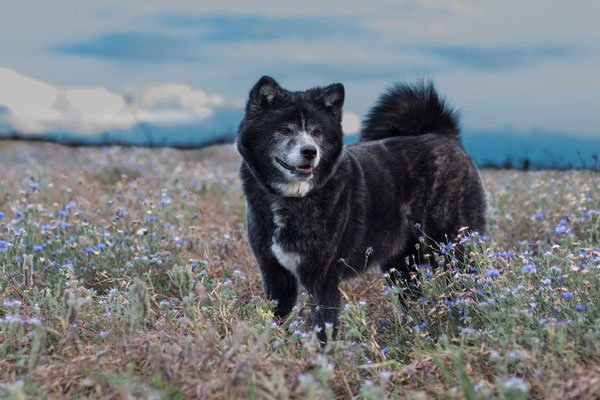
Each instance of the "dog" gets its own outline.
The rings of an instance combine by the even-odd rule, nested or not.
[[[247,204],[247,234],[250,247],[260,270],[265,297],[276,302],[275,315],[281,319],[288,315],[296,303],[300,285],[304,286],[312,299],[311,316],[318,337],[324,344],[327,340],[326,326],[331,326],[336,337],[341,300],[338,286],[343,279],[354,277],[371,265],[378,265],[393,285],[410,285],[414,263],[423,259],[424,245],[418,245],[423,236],[432,244],[454,240],[462,227],[484,235],[486,228],[486,197],[479,171],[461,145],[459,134],[459,115],[439,97],[432,83],[396,84],[387,91],[369,112],[357,143],[345,146],[341,123],[345,89],[340,83],[295,92],[284,89],[271,77],[263,76],[250,91],[244,117],[239,126],[236,147],[241,157],[240,177]],[[370,254],[366,263],[365,253]]]

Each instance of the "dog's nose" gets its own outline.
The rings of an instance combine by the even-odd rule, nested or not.
[[[311,160],[315,158],[317,154],[317,150],[316,147],[312,146],[304,146],[306,147],[302,147],[300,151],[304,158],[308,160]]]

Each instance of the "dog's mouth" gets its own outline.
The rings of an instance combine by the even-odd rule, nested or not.
[[[275,159],[281,166],[295,175],[306,176],[308,176],[312,174],[313,168],[310,164],[307,164],[299,166],[292,166],[286,163],[277,157],[275,157]]]

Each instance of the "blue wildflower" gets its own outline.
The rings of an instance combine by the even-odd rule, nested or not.
[[[39,188],[39,183],[35,182],[33,182],[30,184],[30,188],[34,190]]]
[[[415,223],[415,224],[414,226],[416,230],[420,230],[421,226],[421,224],[419,223]]]
[[[422,324],[413,326],[413,330],[417,331],[421,331],[422,330],[426,327],[426,323],[424,321]]]
[[[4,218],[5,214],[2,212],[0,212],[0,220]]]
[[[43,247],[39,245],[37,245],[33,247],[33,251],[36,252],[41,252],[43,251]]]
[[[70,203],[66,205],[65,205],[64,209],[68,211],[74,208],[75,207],[75,203]]]
[[[522,272],[529,273],[535,273],[536,271],[536,265],[534,264],[526,264],[526,265],[522,267]]]
[[[573,293],[569,292],[563,292],[563,297],[569,300],[574,298],[574,297]]]
[[[576,305],[576,307],[575,307],[577,311],[582,312],[586,309],[585,308],[583,305]]]
[[[96,252],[94,251],[96,250],[92,247],[86,247],[86,251],[88,254]]]
[[[106,245],[102,243],[99,243],[97,246],[98,249],[101,250],[105,249],[106,247]]]
[[[543,219],[544,216],[543,213],[539,212],[541,213],[537,213],[536,215],[536,219],[540,220]]]
[[[565,218],[563,220],[562,218],[559,222],[559,225],[565,226],[567,223],[569,221]]]
[[[59,215],[66,218],[67,216],[68,218],[68,214],[64,211],[62,211],[62,210],[58,212]]]
[[[554,231],[557,233],[562,234],[567,234],[571,232],[571,229],[569,228],[565,228],[565,226],[561,224],[562,225],[557,225]]]
[[[429,278],[434,275],[430,272],[427,272],[423,275],[427,278]]]
[[[382,353],[387,356],[388,352],[389,354],[389,349],[386,347],[382,349]]]
[[[516,255],[514,252],[510,251],[503,251],[499,252],[495,252],[491,254],[492,257],[504,257],[508,258],[512,257]]]
[[[151,216],[148,217],[148,221],[151,222],[156,221],[156,216],[151,215]]]
[[[499,276],[499,270],[497,269],[492,269],[488,271],[487,270],[486,275],[488,277],[494,277]]]

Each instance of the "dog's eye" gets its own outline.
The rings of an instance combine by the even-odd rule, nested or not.
[[[311,136],[315,137],[320,135],[321,133],[322,132],[318,129],[313,129],[310,134],[311,134]]]
[[[291,130],[289,128],[285,127],[281,127],[280,129],[280,133],[284,135],[287,135],[291,133]]]

